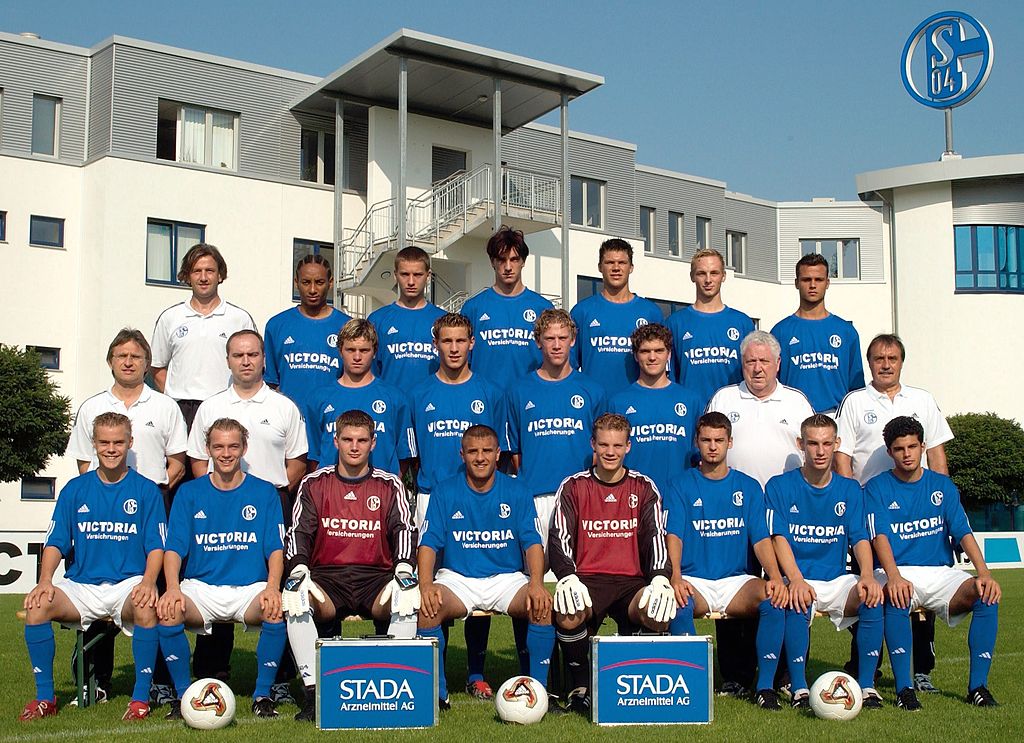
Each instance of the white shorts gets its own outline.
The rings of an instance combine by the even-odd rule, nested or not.
[[[198,634],[209,634],[214,622],[234,622],[242,624],[247,632],[250,628],[244,621],[245,613],[254,600],[266,587],[267,583],[263,581],[244,586],[229,586],[213,585],[194,579],[184,579],[180,585],[181,591],[196,607],[202,617],[204,625],[194,631]]]
[[[828,581],[807,579],[807,583],[814,589],[816,595],[813,610],[828,614],[830,621],[836,626],[837,631],[846,629],[856,623],[860,617],[856,615],[849,617],[844,616],[849,594],[851,590],[855,588],[859,580],[858,576],[851,574],[845,574]]]
[[[535,524],[546,555],[547,552],[547,545],[552,516],[556,505],[556,495],[553,493],[539,495],[534,497],[534,502],[537,512],[537,518]]]
[[[418,532],[422,533],[422,527],[425,519],[430,497],[430,493],[418,493],[416,499],[416,504],[414,518],[414,523]]]
[[[132,636],[134,623],[125,623],[122,618],[122,608],[136,585],[142,581],[142,576],[133,576],[117,583],[89,584],[81,583],[62,578],[54,583],[54,587],[66,595],[81,616],[78,624],[67,623],[65,626],[75,629],[87,630],[95,621],[111,617],[114,622],[126,635]]]
[[[434,582],[448,588],[460,600],[467,610],[467,617],[475,610],[497,612],[507,614],[509,605],[521,588],[529,582],[527,577],[519,571],[480,578],[467,577],[442,567],[436,574]]]
[[[951,627],[957,626],[968,614],[949,616],[949,606],[950,602],[963,583],[975,577],[960,569],[944,566],[900,566],[899,571],[903,578],[910,582],[914,588],[910,611],[922,608],[933,612]],[[876,568],[875,575],[879,582],[884,586],[887,580],[883,570]]]
[[[709,608],[709,612],[717,612],[725,614],[729,605],[738,592],[751,580],[761,580],[755,576],[747,575],[734,576],[720,579],[707,579],[683,575],[683,579],[690,583],[706,602]]]

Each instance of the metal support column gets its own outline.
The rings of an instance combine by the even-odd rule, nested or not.
[[[338,97],[335,101],[335,128],[334,203],[334,224],[333,239],[334,243],[333,274],[337,278],[344,275],[345,268],[342,264],[342,255],[341,244],[343,237],[343,175],[345,171],[343,139],[344,135],[344,101]],[[342,303],[342,290],[336,284],[335,291],[335,306],[340,307]]]
[[[564,309],[569,306],[569,287],[570,283],[569,258],[570,208],[571,188],[569,166],[569,159],[568,94],[562,91],[560,107],[561,145],[562,198],[561,257],[561,305]]]
[[[395,206],[397,214],[397,248],[402,250],[406,242],[406,199],[408,106],[407,95],[407,60],[404,56],[399,58],[399,131],[400,147],[399,170]]]
[[[494,170],[492,174],[492,197],[494,206],[493,223],[493,231],[497,232],[502,222],[502,213],[503,193],[502,184],[503,180],[501,142],[502,129],[501,92],[501,79],[496,77],[492,79],[493,87],[492,104],[493,102],[492,117],[493,143],[494,155]]]

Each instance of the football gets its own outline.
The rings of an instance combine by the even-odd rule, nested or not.
[[[182,698],[181,711],[185,723],[192,728],[210,730],[222,728],[231,723],[235,716],[236,702],[234,694],[226,684],[214,678],[205,678],[196,681],[188,687]]]
[[[538,722],[543,718],[548,708],[548,695],[543,684],[530,676],[515,676],[503,683],[495,695],[495,702],[498,715],[503,722],[526,725]]]
[[[856,680],[846,673],[839,671],[831,671],[823,674],[811,685],[809,702],[812,710],[817,717],[823,719],[846,721],[855,718],[861,710],[863,698],[862,691]]]

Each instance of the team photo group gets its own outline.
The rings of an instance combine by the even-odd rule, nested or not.
[[[80,405],[67,451],[81,472],[60,491],[45,540],[38,583],[25,598],[25,638],[36,694],[19,716],[24,722],[57,714],[54,623],[84,631],[101,702],[112,695],[116,630],[130,637],[136,679],[124,719],[182,718],[182,696],[196,678],[229,679],[236,623],[258,634],[252,710],[257,717],[277,717],[280,703],[297,703],[296,720],[317,721],[317,640],[341,635],[340,622],[354,614],[373,621],[377,635],[431,638],[439,644],[438,705],[452,707],[444,661],[450,626],[464,619],[468,696],[494,698],[484,670],[492,614],[511,617],[520,671],[548,687],[548,713],[592,714],[591,640],[609,618],[618,634],[696,635],[695,619],[715,618],[720,693],[749,699],[764,710],[809,708],[810,625],[816,614],[850,635],[849,673],[862,689],[863,707],[919,710],[933,686],[935,617],[953,626],[969,616],[969,675],[958,692],[971,706],[996,706],[988,687],[1001,593],[982,556],[948,469],[944,444],[954,437],[933,396],[900,380],[907,349],[896,334],[877,335],[863,348],[854,324],[827,311],[830,265],[820,254],[805,255],[794,267],[798,309],[766,332],[722,299],[726,263],[716,250],[699,250],[688,265],[696,300],[669,316],[630,288],[634,249],[624,239],[605,240],[599,251],[600,290],[566,312],[523,285],[522,274],[530,252],[522,233],[504,226],[486,243],[495,281],[451,313],[427,301],[431,258],[418,247],[405,247],[394,258],[397,299],[360,320],[335,308],[332,266],[321,254],[306,255],[294,266],[297,305],[272,317],[261,332],[248,312],[220,296],[228,265],[216,246],[197,244],[184,256],[178,278],[192,296],[160,313],[150,337],[130,327],[117,332],[105,355],[114,383]],[[896,696],[885,700],[875,687],[887,650]],[[971,562],[972,574],[956,566],[958,552]],[[290,693],[296,677],[304,690],[297,702]]]

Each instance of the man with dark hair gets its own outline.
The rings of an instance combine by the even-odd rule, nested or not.
[[[494,273],[494,284],[467,300],[460,311],[474,324],[476,338],[470,362],[471,368],[496,384],[503,392],[525,375],[536,370],[541,364],[541,355],[533,340],[533,326],[538,316],[546,309],[553,308],[550,301],[524,286],[522,275],[529,250],[522,232],[503,225],[488,241],[486,251]]]
[[[633,355],[639,369],[639,376],[636,382],[614,396],[609,403],[610,411],[626,416],[631,426],[631,448],[625,459],[626,466],[650,476],[662,491],[689,467],[693,449],[693,427],[705,404],[688,390],[669,380],[667,365],[672,356],[673,334],[664,324],[652,323],[637,328],[631,335]]]
[[[224,349],[228,337],[238,330],[257,330],[249,312],[221,299],[218,286],[228,278],[226,262],[217,248],[201,242],[191,247],[183,258],[177,281],[192,287],[192,299],[171,306],[158,317],[152,339],[152,373],[157,389],[175,399],[181,408],[189,430],[200,403],[225,389],[229,381],[230,373],[225,362]]]
[[[642,627],[663,633],[676,612],[676,601],[668,579],[669,572],[663,525],[661,497],[653,481],[645,475],[625,467],[623,461],[630,448],[630,422],[620,415],[606,412],[595,420],[591,440],[594,465],[563,480],[556,495],[556,504],[548,535],[548,553],[552,571],[558,580],[555,591],[555,618],[559,643],[567,661],[572,689],[568,697],[569,709],[588,716],[591,704],[590,683],[589,638],[597,634],[605,618],[611,616],[622,634],[634,633]]]
[[[374,365],[374,374],[400,389],[409,390],[438,369],[438,361],[431,337],[433,322],[446,312],[425,299],[426,288],[431,278],[430,256],[419,247],[409,246],[397,252],[394,261],[394,274],[399,294],[396,301],[372,312],[367,318],[376,330],[380,343]]]
[[[925,453],[925,464],[932,471],[949,475],[944,444],[953,438],[953,433],[932,395],[925,390],[902,384],[900,376],[907,352],[901,339],[895,334],[879,334],[869,344],[866,355],[871,377],[870,384],[845,395],[837,413],[840,445],[835,455],[835,469],[839,474],[857,479],[862,486],[875,476],[891,468],[892,461],[887,452],[882,433],[885,425],[896,416],[909,415],[923,424],[928,447]],[[932,694],[939,690],[932,684],[931,673],[935,666],[934,638],[935,634],[935,614],[927,612],[922,621],[912,621],[914,648],[913,653],[914,687],[918,691]],[[856,639],[852,653],[856,654]]]
[[[309,398],[319,386],[333,382],[340,376],[340,365],[337,350],[338,331],[351,317],[329,305],[333,284],[330,262],[319,253],[311,253],[299,260],[295,268],[294,284],[299,296],[299,304],[272,317],[267,323],[264,336],[266,348],[266,371],[264,376],[267,383],[294,401],[301,411],[307,408]]]
[[[607,395],[613,395],[637,380],[639,371],[631,352],[630,336],[635,329],[645,324],[663,322],[662,312],[654,303],[633,293],[629,285],[629,277],[633,270],[633,249],[629,243],[619,238],[612,238],[601,244],[599,251],[598,268],[602,276],[602,288],[600,292],[577,302],[571,313],[578,335],[573,354],[573,367],[603,386]]]
[[[374,619],[376,633],[411,637],[415,631],[415,617],[419,596],[413,574],[417,534],[404,487],[396,475],[371,467],[369,461],[375,443],[374,422],[364,411],[348,410],[337,417],[335,439],[338,452],[336,463],[309,474],[301,481],[286,542],[286,568],[289,575],[282,597],[290,642],[305,689],[305,702],[295,720],[314,722],[316,718],[316,625],[354,614]]]
[[[799,307],[795,313],[777,323],[771,331],[785,350],[781,357],[779,378],[782,383],[800,390],[808,397],[815,411],[832,414],[848,392],[864,386],[864,377],[859,336],[852,323],[827,311],[825,307],[825,295],[829,286],[831,269],[827,258],[812,252],[797,261],[795,285],[800,295]]]
[[[780,710],[773,682],[783,642],[786,603],[788,595],[771,541],[772,528],[761,487],[754,479],[728,466],[728,452],[732,445],[732,427],[728,418],[720,412],[708,412],[697,423],[697,443],[701,461],[699,467],[690,469],[679,478],[665,496],[665,507],[668,512],[666,541],[671,564],[671,583],[680,609],[670,628],[674,635],[695,635],[694,618],[714,612],[740,617],[759,618],[755,644],[758,669],[754,701],[759,707],[769,710]],[[767,578],[763,580],[749,571],[748,557],[751,547]]]
[[[921,606],[932,611],[953,627],[969,614],[973,614],[968,639],[970,662],[967,703],[985,708],[997,705],[986,684],[995,648],[1001,590],[987,566],[963,508],[957,487],[948,476],[923,468],[922,459],[926,444],[922,424],[908,416],[893,417],[883,430],[883,439],[895,467],[872,478],[867,484],[868,526],[880,569],[876,574],[886,579],[885,634],[897,692],[897,706],[908,711],[921,708],[912,685],[910,657],[911,635],[909,612]],[[976,571],[976,577],[953,567],[953,547],[962,548]]]

